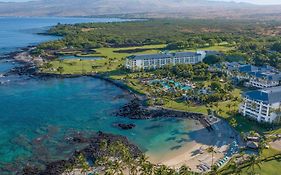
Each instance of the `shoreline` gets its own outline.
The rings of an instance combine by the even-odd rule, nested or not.
[[[200,134],[206,135],[206,138],[211,138],[212,135],[215,135],[215,132],[211,122],[209,122],[207,118],[204,114],[188,112],[171,109],[166,109],[161,107],[155,106],[146,106],[145,102],[147,99],[146,95],[137,94],[131,90],[128,86],[121,81],[112,79],[108,77],[101,74],[61,74],[43,73],[39,72],[37,67],[34,68],[35,63],[31,60],[19,60],[15,59],[15,56],[24,52],[29,52],[27,51],[33,47],[28,47],[27,50],[11,54],[10,56],[14,56],[13,59],[18,62],[21,62],[23,66],[16,67],[14,71],[10,71],[8,74],[28,75],[30,77],[42,79],[42,80],[50,78],[67,78],[90,77],[100,79],[109,83],[121,89],[128,94],[128,98],[132,100],[129,103],[122,107],[116,112],[117,116],[124,117],[137,120],[143,120],[151,118],[162,118],[173,117],[193,120],[198,121],[200,125],[199,129],[204,129]],[[160,164],[164,164],[168,166],[177,168],[181,165],[188,164],[192,169],[192,170],[196,171],[196,164],[201,163],[197,161],[199,160],[194,160],[194,156],[192,156],[192,152],[199,148],[203,148],[206,149],[209,145],[200,143],[195,140],[203,136],[201,135],[195,139],[190,142],[186,143],[180,150],[174,151],[170,151],[161,159],[157,159],[152,155],[145,153],[147,155],[152,156],[149,160],[153,163]],[[32,68],[32,71],[29,70]]]
[[[78,133],[74,136],[68,137],[66,141],[70,143],[78,143],[85,144],[89,145],[80,150],[75,151],[69,159],[56,161],[45,164],[45,169],[40,169],[31,165],[27,165],[22,171],[21,174],[32,175],[42,174],[43,175],[60,175],[64,173],[71,166],[75,166],[77,162],[77,158],[80,154],[84,155],[87,160],[92,162],[106,154],[102,147],[102,143],[105,142],[109,145],[117,142],[121,142],[123,144],[127,147],[128,147],[129,151],[132,155],[135,158],[139,157],[142,153],[138,147],[130,142],[126,137],[118,135],[108,133],[104,133],[99,131],[99,132],[94,133],[91,137],[87,138],[82,135]]]

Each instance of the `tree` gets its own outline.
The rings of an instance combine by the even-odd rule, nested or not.
[[[74,169],[74,165],[69,163],[66,165],[66,170],[65,171],[66,175],[71,175],[72,174]]]
[[[261,168],[261,161],[259,157],[255,155],[251,155],[248,160],[249,166],[247,169],[248,173],[251,175],[255,175],[256,168],[257,166],[260,170]]]
[[[221,57],[214,55],[209,55],[205,57],[203,61],[205,63],[209,65],[211,65],[219,63],[224,61],[225,60]]]
[[[218,82],[212,82],[210,86],[212,90],[214,90],[218,92],[219,91],[220,91],[222,87],[220,83]]]
[[[156,175],[173,175],[175,173],[174,170],[171,169],[164,165],[159,165],[155,168],[154,173]]]
[[[229,109],[230,110],[232,105],[230,104],[232,103],[229,103],[226,105]]]
[[[64,72],[64,68],[60,66],[60,67],[57,68],[57,70],[60,74],[60,75]]]
[[[260,140],[259,145],[259,154],[261,155],[264,149],[266,148],[267,144],[267,140],[263,138],[263,139]]]
[[[281,42],[277,42],[273,44],[272,43],[271,49],[278,52],[281,52]]]
[[[236,175],[240,175],[242,172],[242,170],[240,166],[239,166],[235,163],[231,163],[229,169],[230,167],[232,171],[233,169],[232,173],[234,173]]]
[[[219,173],[218,174],[219,167],[216,165],[212,165],[211,168],[210,174],[213,175],[218,175]]]
[[[77,164],[78,168],[82,169],[81,170],[81,173],[86,175],[87,173],[90,169],[90,168],[89,164],[88,164],[86,159],[84,155],[82,154],[80,154],[77,158]]]
[[[235,126],[236,128],[238,124],[236,119],[234,118],[233,117],[230,121],[230,125],[235,128]]]
[[[190,175],[191,173],[191,169],[187,166],[184,165],[180,167],[179,172],[178,174],[181,175]]]

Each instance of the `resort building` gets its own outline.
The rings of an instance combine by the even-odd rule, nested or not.
[[[280,83],[281,77],[281,73],[273,67],[269,66],[258,67],[250,65],[245,65],[241,67],[240,68],[240,72],[247,74],[249,78],[249,81],[247,85],[250,86],[258,88],[266,88],[278,86]]]
[[[169,64],[173,65],[180,64],[195,64],[203,61],[203,60],[206,56],[206,52],[204,51],[199,51],[195,52],[187,52],[167,53],[154,54],[140,55],[134,55],[127,57],[125,67],[130,70],[155,69],[162,67]]]
[[[242,64],[235,62],[231,63],[223,63],[226,68],[226,70],[227,74],[240,80],[246,80],[248,81],[244,84],[249,87],[264,88],[268,88],[278,86],[280,85],[281,77],[281,72],[270,66],[266,66],[260,67],[255,66],[246,64]]]
[[[277,86],[279,87],[275,87],[251,91],[245,93],[243,102],[240,107],[239,111],[243,116],[247,116],[252,118],[260,122],[266,122],[270,123],[275,122],[280,122],[281,110],[281,86]]]

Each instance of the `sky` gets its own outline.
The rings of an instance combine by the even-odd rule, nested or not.
[[[281,4],[281,0],[218,0],[221,1],[230,1],[241,2],[245,2],[257,4]]]
[[[245,2],[259,4],[281,4],[281,0],[214,0],[217,1],[230,1],[241,2]],[[11,2],[19,2],[30,1],[28,0],[0,0],[0,2],[8,2],[6,1]]]

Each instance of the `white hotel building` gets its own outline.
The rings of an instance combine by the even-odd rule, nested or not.
[[[250,117],[260,122],[266,122],[271,123],[276,122],[280,122],[281,110],[281,86],[270,88],[246,92],[244,95],[244,99],[242,104],[241,105],[239,110],[242,115]]]
[[[203,61],[203,60],[206,56],[206,52],[204,51],[199,51],[195,52],[187,52],[167,53],[154,54],[140,55],[134,55],[127,57],[125,67],[130,70],[155,69],[162,67],[169,64],[173,65],[180,64],[195,64]]]

